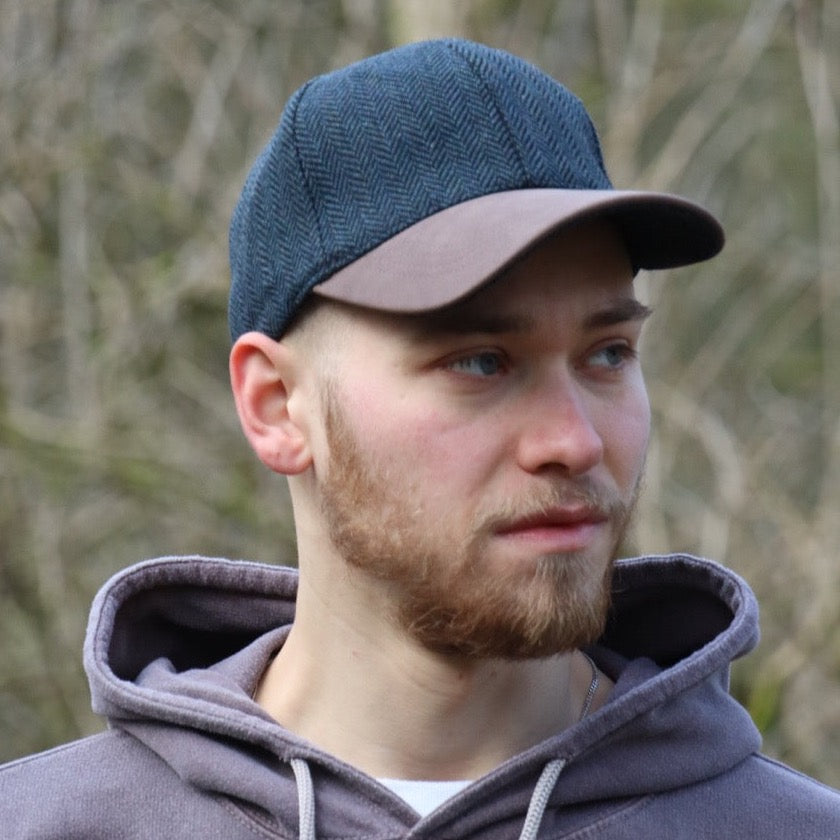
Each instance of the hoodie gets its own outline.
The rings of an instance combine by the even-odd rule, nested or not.
[[[108,731],[0,767],[0,834],[5,838],[165,839],[328,838],[339,840],[566,838],[759,838],[763,840],[840,837],[840,794],[760,754],[760,736],[743,708],[728,693],[729,664],[757,643],[757,605],[745,581],[714,563],[685,555],[621,560],[615,569],[612,613],[604,637],[587,652],[616,684],[608,702],[583,721],[509,760],[423,817],[379,782],[282,728],[251,699],[260,677],[293,622],[297,575],[293,569],[236,561],[190,557],[150,560],[115,575],[99,593],[92,608],[84,654],[95,710],[108,719]]]

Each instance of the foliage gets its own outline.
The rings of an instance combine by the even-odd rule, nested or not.
[[[840,573],[834,554],[840,538],[840,127],[840,5],[827,0],[465,0],[456,4],[438,0],[0,0],[0,390],[0,760],[99,728],[89,711],[79,652],[88,602],[105,577],[136,559],[167,553],[205,553],[292,563],[295,548],[283,484],[256,464],[239,431],[226,381],[226,224],[248,165],[272,129],[285,99],[309,76],[394,44],[434,34],[461,34],[509,49],[533,60],[581,94],[597,119],[613,178],[620,186],[669,189],[698,198],[721,217],[730,236],[721,258],[692,270],[639,278],[639,284],[657,311],[644,348],[657,427],[632,551],[691,551],[719,558],[750,579],[763,605],[764,643],[734,674],[734,687],[764,729],[770,751],[835,785],[840,784]]]

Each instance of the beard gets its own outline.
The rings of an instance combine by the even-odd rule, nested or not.
[[[428,650],[444,655],[471,658],[531,659],[568,652],[595,642],[602,635],[609,609],[613,561],[635,505],[639,482],[626,502],[596,487],[591,480],[557,479],[544,483],[528,497],[505,501],[491,510],[477,513],[465,534],[446,533],[445,522],[430,520],[408,471],[378,464],[365,454],[329,388],[324,396],[327,437],[331,459],[321,487],[321,506],[332,542],[349,566],[373,578],[387,589],[392,623]],[[607,556],[585,551],[541,555],[525,571],[518,562],[501,573],[490,570],[484,560],[486,541],[497,524],[529,517],[553,506],[583,504],[605,515],[612,539]]]

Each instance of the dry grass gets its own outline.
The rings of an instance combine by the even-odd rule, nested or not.
[[[673,0],[469,2],[201,0],[0,0],[0,487],[0,759],[35,750],[100,726],[89,714],[79,652],[88,603],[96,587],[113,571],[146,556],[193,551],[289,562],[293,549],[285,490],[251,456],[239,433],[226,383],[226,226],[247,166],[272,128],[284,99],[308,76],[406,39],[445,32],[475,37],[526,55],[578,91],[593,109],[616,183],[682,191],[708,204],[725,221],[730,241],[722,258],[700,268],[640,280],[657,311],[645,347],[657,428],[634,544],[641,551],[683,550],[720,558],[750,579],[762,602],[764,639],[758,653],[736,669],[735,688],[763,727],[771,751],[836,785],[840,784],[840,589],[835,555],[840,535],[840,128],[840,7],[829,0],[677,3]]]

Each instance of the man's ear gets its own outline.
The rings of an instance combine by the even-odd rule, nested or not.
[[[275,341],[262,333],[248,332],[237,339],[230,353],[230,377],[237,410],[244,433],[259,459],[275,472],[290,475],[298,474],[308,469],[312,459],[306,429],[294,412],[290,412],[290,402],[298,385],[298,372],[295,367],[296,356],[286,343]]]

